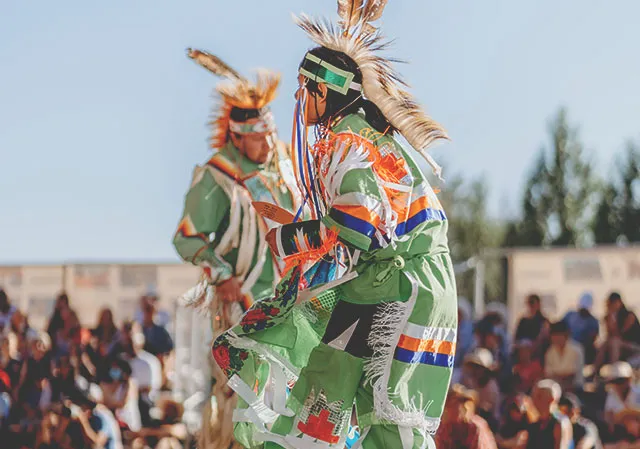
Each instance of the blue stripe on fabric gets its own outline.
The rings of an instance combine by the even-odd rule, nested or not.
[[[342,225],[346,227],[356,231],[370,238],[372,238],[375,233],[376,229],[374,226],[366,221],[348,214],[342,211],[332,208],[330,211],[329,216],[337,222]]]
[[[414,215],[406,221],[397,225],[396,230],[396,235],[401,236],[410,232],[418,226],[423,223],[429,220],[438,220],[442,221],[446,220],[446,216],[444,211],[436,209],[429,208],[423,209]]]
[[[442,367],[453,367],[454,361],[454,355],[441,354],[429,352],[416,352],[397,347],[394,358],[399,361],[413,364],[418,363]]]

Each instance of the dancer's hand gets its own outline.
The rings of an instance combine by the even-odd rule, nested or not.
[[[242,301],[243,295],[241,291],[241,284],[236,277],[231,277],[231,278],[216,285],[216,294],[218,299],[223,302],[229,303]]]

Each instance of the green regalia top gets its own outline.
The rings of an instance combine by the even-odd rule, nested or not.
[[[249,81],[211,54],[196,50],[189,50],[188,55],[202,66],[227,80],[216,87],[217,102],[211,124],[213,129],[211,141],[213,156],[204,164],[195,168],[190,188],[186,196],[183,216],[174,237],[174,246],[184,260],[205,268],[206,276],[201,283],[185,295],[186,303],[199,305],[208,309],[212,304],[214,293],[210,287],[234,276],[240,279],[248,307],[256,299],[273,291],[274,282],[279,281],[281,266],[274,259],[264,240],[265,233],[276,224],[260,216],[251,205],[255,201],[272,203],[290,211],[297,204],[295,185],[286,146],[275,138],[275,124],[268,105],[275,97],[280,75],[264,70],[259,71],[256,83]],[[269,160],[264,164],[257,164],[241,154],[229,137],[230,132],[239,134],[272,133],[275,147]],[[233,121],[230,114],[234,108],[259,111],[258,119],[246,123]]]

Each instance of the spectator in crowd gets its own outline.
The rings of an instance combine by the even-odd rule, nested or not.
[[[142,325],[144,320],[144,313],[145,307],[149,305],[153,307],[155,311],[154,320],[155,324],[165,328],[167,328],[171,321],[171,317],[169,313],[158,308],[159,298],[155,287],[151,285],[147,289],[146,293],[140,298],[140,306],[135,315],[135,321]]]
[[[128,361],[132,371],[132,377],[138,386],[139,396],[139,403],[138,401],[142,424],[146,426],[151,422],[150,411],[154,404],[154,400],[162,387],[163,379],[162,366],[158,358],[144,350],[145,340],[144,335],[139,325],[133,322],[125,322],[122,329],[121,355]]]
[[[551,344],[545,355],[545,361],[544,368],[546,377],[559,383],[563,390],[576,390],[581,388],[583,384],[584,357],[582,347],[577,343],[569,339],[569,329],[565,321],[560,321],[553,324],[550,329],[551,340]]]
[[[76,370],[69,355],[65,355],[59,357],[54,360],[53,365],[51,381],[52,400],[56,402],[62,402],[63,399],[69,397],[74,397],[78,392],[78,388],[76,384]]]
[[[605,446],[605,449],[640,449],[640,408],[627,408],[618,413],[615,420],[616,427],[612,439],[613,441]]]
[[[117,421],[109,409],[102,404],[95,402],[91,399],[86,397],[78,397],[78,404],[72,412],[81,425],[84,436],[89,442],[91,447],[105,449],[124,449],[120,429]]]
[[[164,358],[164,357],[174,350],[173,342],[167,330],[163,327],[155,323],[154,319],[156,314],[155,306],[151,303],[146,303],[144,307],[143,314],[142,330],[145,338],[145,350],[159,358],[162,363]]]
[[[106,362],[107,355],[111,353],[113,346],[120,340],[119,332],[114,322],[113,315],[109,308],[104,308],[99,312],[98,325],[91,332],[91,339],[89,347],[87,347],[87,354],[92,365],[91,372],[98,373],[103,372],[104,368],[103,364]]]
[[[498,431],[496,437],[497,444],[500,449],[519,449],[524,448],[527,442],[527,434],[526,430],[530,421],[528,415],[527,410],[533,410],[533,406],[526,407],[527,400],[530,405],[530,399],[524,395],[518,395],[507,405]]]
[[[161,415],[160,419],[154,421],[151,425],[136,432],[131,435],[133,449],[141,449],[148,447],[159,449],[182,449],[183,443],[186,439],[187,435],[187,431],[186,427],[181,421],[184,410],[182,405],[172,400],[164,399],[158,405]]]
[[[11,384],[10,379],[7,373],[0,367],[0,437],[4,436],[3,435],[2,430],[7,422],[11,408],[12,401],[11,396]]]
[[[573,432],[573,441],[575,449],[602,449],[602,445],[600,441],[598,429],[595,424],[581,415],[582,403],[576,395],[571,393],[565,393],[559,401],[559,411],[571,421]]]
[[[12,315],[10,320],[10,324],[8,329],[11,333],[25,337],[28,340],[32,340],[38,338],[38,332],[29,326],[28,319],[20,310],[16,310]]]
[[[617,362],[612,364],[603,366],[600,373],[607,386],[607,394],[604,407],[605,419],[611,430],[613,427],[616,414],[627,408],[640,408],[640,386],[633,383],[633,371],[630,365],[625,362]]]
[[[534,388],[532,396],[532,404],[526,404],[528,410],[532,421],[527,428],[527,440],[526,449],[539,449],[543,448],[556,449],[568,449],[572,447],[573,440],[572,427],[570,421],[558,413],[557,406],[562,394],[562,390],[559,384],[551,380],[546,379],[538,382]],[[529,410],[530,405],[535,406],[535,411]]]
[[[612,363],[622,360],[625,361],[632,357],[637,357],[640,352],[640,323],[636,314],[627,308],[622,299],[620,293],[612,292],[607,299],[607,314],[605,318],[607,333],[607,338],[600,348],[597,355],[595,364],[597,370],[607,360]]]
[[[52,340],[52,342],[55,342],[55,335],[58,330],[62,328],[64,324],[63,311],[64,310],[70,309],[69,299],[67,294],[65,292],[61,292],[56,298],[53,312],[49,320],[47,328],[47,332]]]
[[[586,292],[580,297],[577,310],[571,311],[566,314],[563,320],[567,325],[572,339],[582,345],[585,359],[585,364],[590,364],[594,362],[596,354],[596,347],[595,343],[599,333],[599,320],[593,316],[591,312],[593,305],[593,297],[590,292]]]
[[[124,359],[119,356],[111,359],[107,371],[101,376],[100,383],[104,400],[104,404],[124,426],[126,428],[135,431],[139,431],[141,427],[141,420],[138,402],[138,391],[136,383],[131,377],[131,369],[129,363]]]
[[[15,333],[9,333],[6,338],[8,343],[9,359],[5,367],[5,369],[9,376],[12,385],[17,388],[19,384],[23,365],[24,365],[28,357],[28,349],[26,337],[14,334]]]
[[[542,312],[541,307],[541,301],[539,295],[533,294],[527,297],[528,314],[520,319],[516,329],[515,340],[518,341],[524,339],[531,340],[533,343],[534,356],[542,358],[546,349],[549,332],[549,322]]]
[[[464,386],[477,392],[477,408],[478,414],[484,418],[492,428],[496,428],[499,421],[500,391],[498,384],[495,378],[494,368],[495,368],[493,356],[490,351],[484,348],[477,348],[465,357],[464,361],[462,382]]]
[[[543,370],[542,365],[539,360],[533,358],[533,341],[524,339],[515,344],[515,364],[513,368],[513,373],[517,391],[523,392],[528,394],[536,383],[543,378]]]
[[[27,400],[30,404],[35,405],[37,400],[47,401],[47,397],[50,396],[50,389],[48,382],[51,372],[51,361],[49,352],[51,345],[48,335],[44,332],[40,332],[37,339],[30,341],[29,348],[30,354],[21,369],[20,378],[16,392],[21,400]]]
[[[465,356],[472,348],[474,341],[473,328],[472,309],[470,303],[466,298],[460,297],[458,300],[458,328],[456,350],[454,362],[454,366],[458,368],[462,366],[462,362]]]
[[[9,325],[11,317],[17,309],[12,305],[8,296],[4,290],[0,287],[0,332],[6,331]]]
[[[77,449],[79,442],[74,442],[72,437],[68,431],[72,422],[71,417],[71,411],[66,407],[60,404],[57,404],[46,412],[41,422],[41,426],[38,431],[35,447],[37,449]]]
[[[498,361],[500,372],[499,380],[506,380],[511,373],[510,346],[511,344],[507,328],[508,321],[507,318],[507,311],[505,305],[495,301],[488,304],[486,308],[485,315],[481,321],[490,324],[493,334],[496,335],[499,341],[497,350],[494,354],[494,358]]]
[[[490,351],[493,357],[494,363],[494,369],[498,378],[502,381],[506,380],[511,374],[511,362],[509,359],[509,350],[504,348],[503,332],[495,325],[491,315],[484,317],[475,324],[475,347],[480,348],[484,348]]]
[[[443,413],[442,420],[435,437],[435,441],[437,449],[497,449],[496,441],[487,423],[482,417],[475,413],[475,408],[477,400],[477,393],[458,384],[453,385],[447,397]]]

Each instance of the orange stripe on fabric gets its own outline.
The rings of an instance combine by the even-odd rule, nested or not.
[[[235,179],[240,179],[242,176],[232,164],[218,156],[215,156],[210,159],[209,164],[222,171],[229,176]]]
[[[402,335],[399,342],[398,347],[415,352],[429,352],[441,354],[452,355],[455,353],[455,343],[437,340],[423,340],[414,338],[404,335]]]
[[[359,219],[367,222],[377,228],[381,220],[379,216],[374,212],[370,210],[364,206],[340,205],[334,205],[333,208],[340,211]]]

